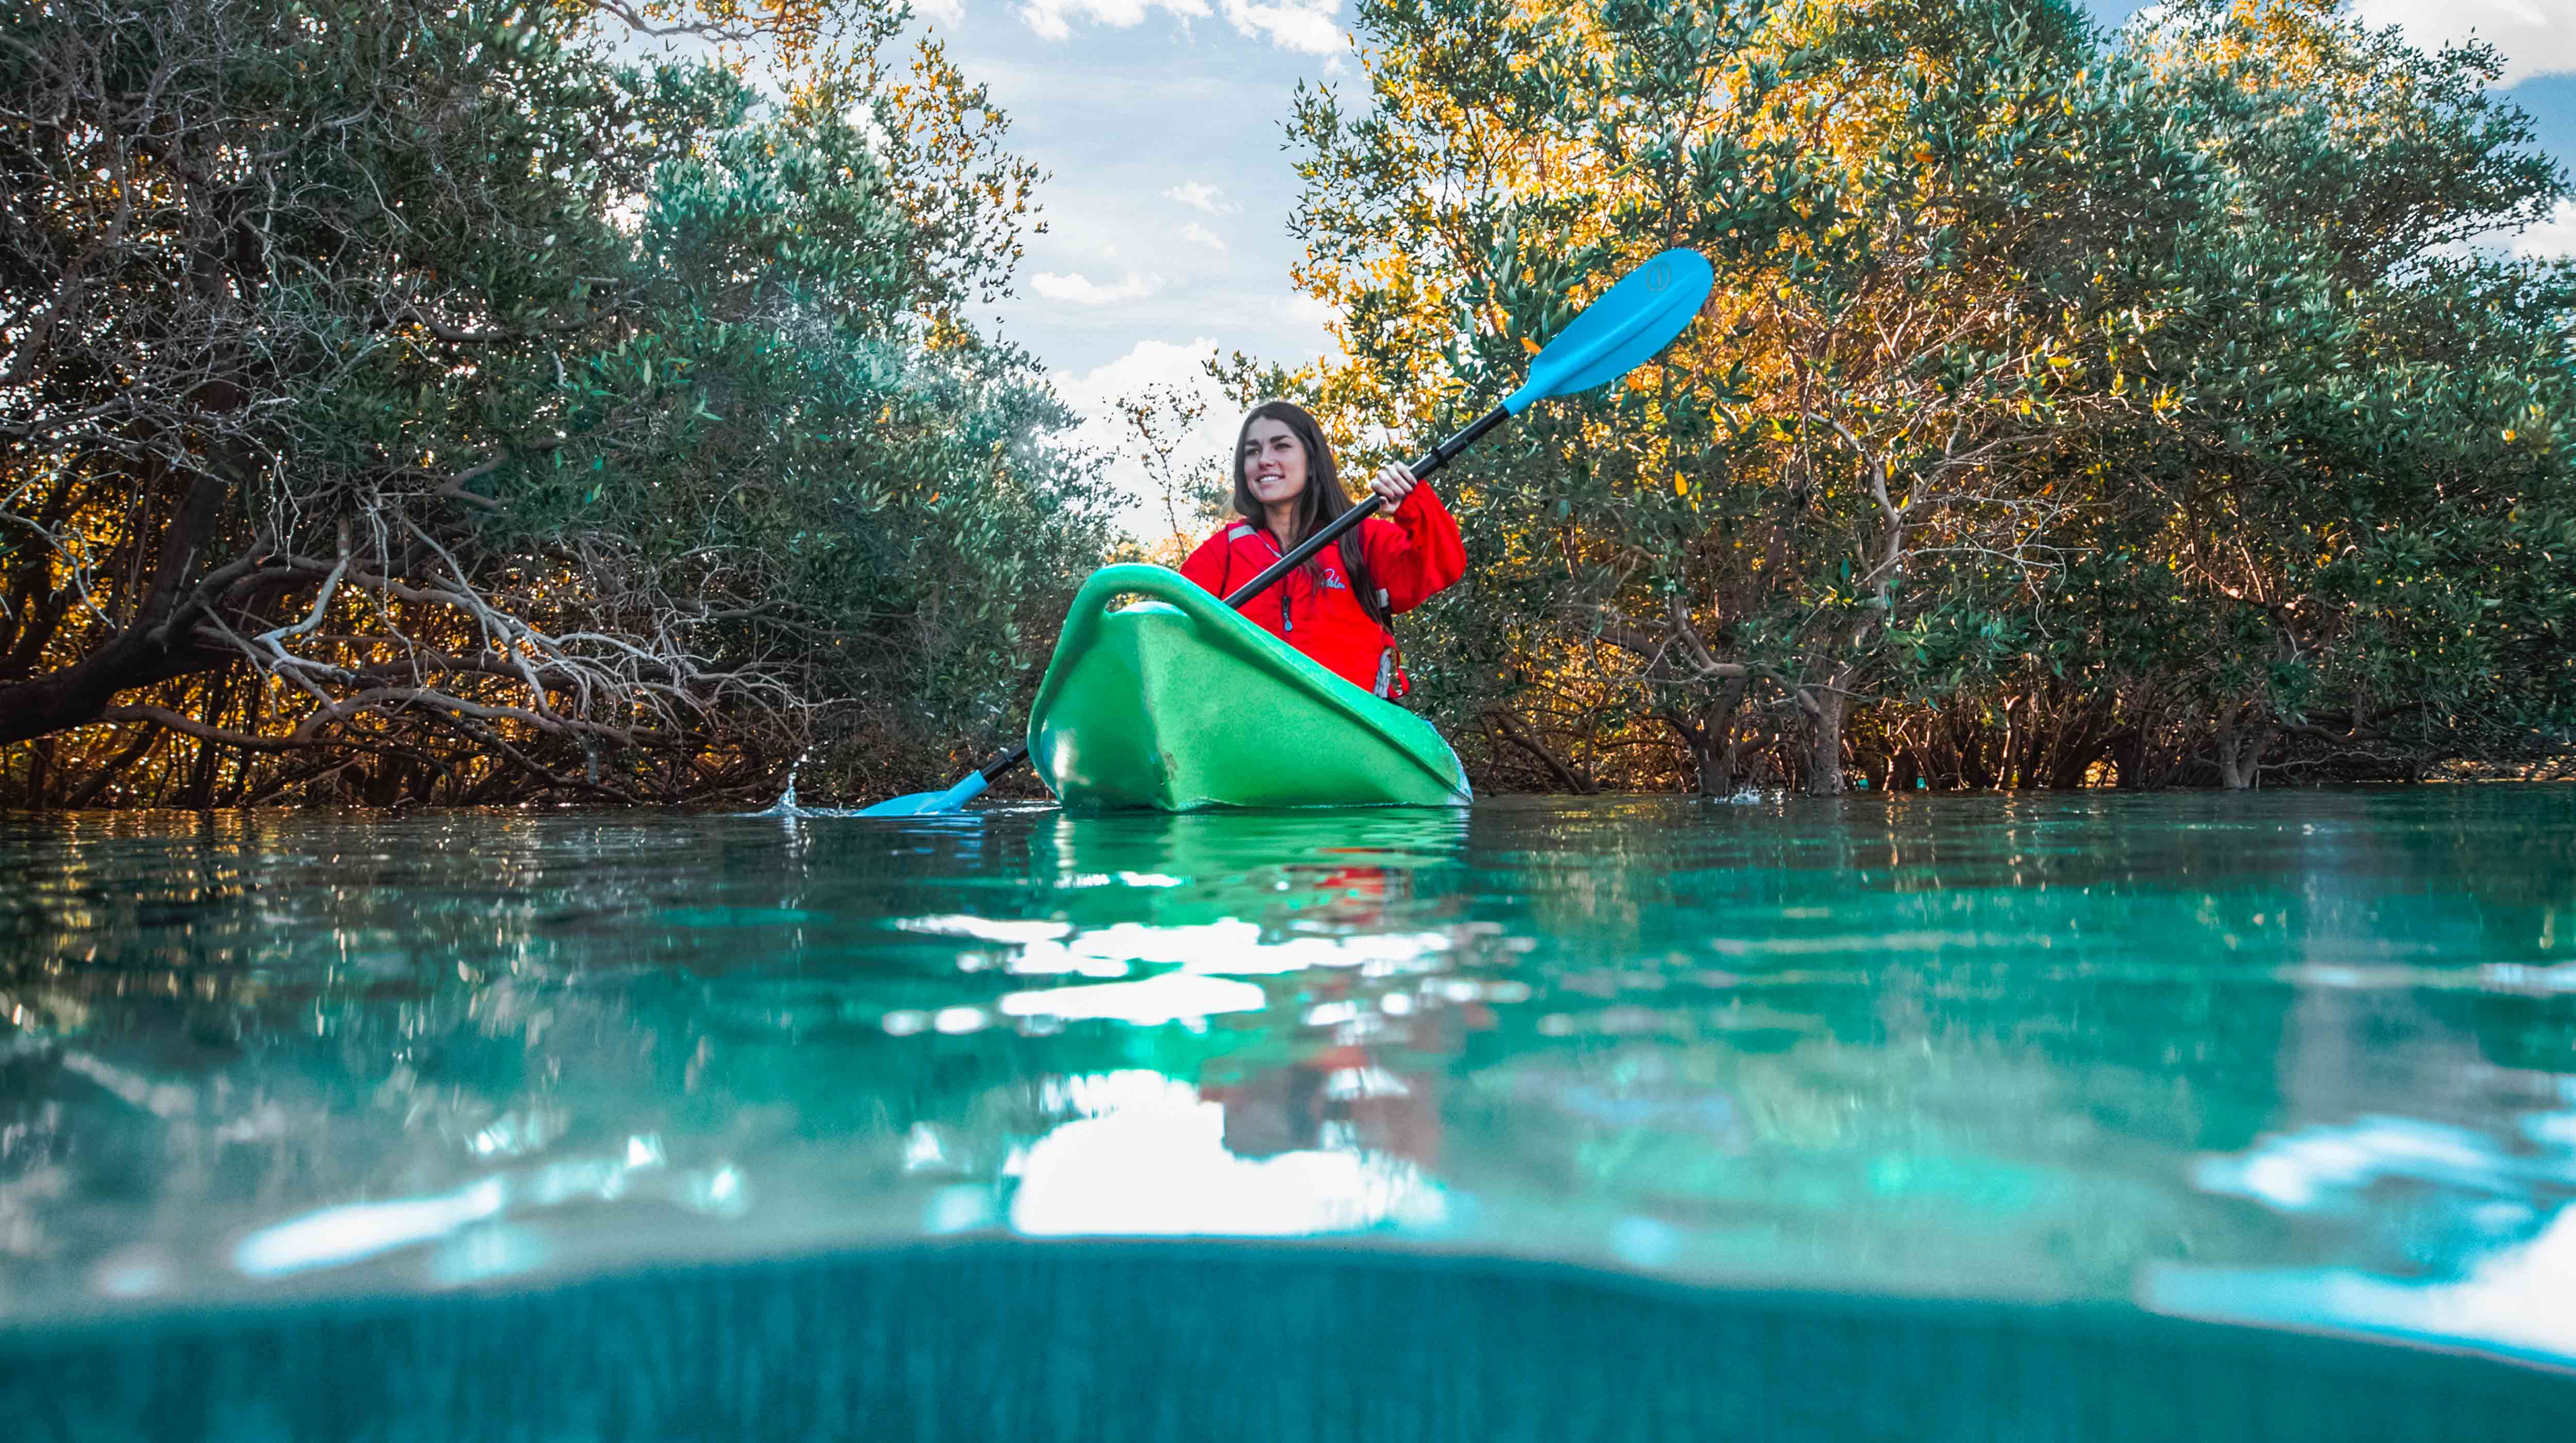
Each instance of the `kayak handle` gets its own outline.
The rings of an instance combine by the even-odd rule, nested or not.
[[[1225,604],[1240,611],[1253,599],[1340,536],[1383,508],[1385,498],[1373,492],[1224,599]],[[1409,467],[1417,481],[1438,471],[1482,436],[1513,415],[1508,406],[1497,406],[1461,431],[1435,445],[1429,453]],[[1030,755],[1025,738],[988,761],[974,774],[987,784],[1021,763]]]

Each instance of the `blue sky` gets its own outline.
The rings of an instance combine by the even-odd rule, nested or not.
[[[1108,450],[1118,439],[1106,409],[1113,397],[1150,383],[1191,381],[1195,359],[1221,347],[1294,364],[1329,348],[1321,310],[1292,292],[1287,273],[1299,250],[1285,231],[1297,184],[1280,133],[1297,82],[1349,82],[1350,0],[915,0],[919,23],[943,35],[967,76],[985,83],[1013,121],[1010,145],[1052,174],[1039,193],[1049,232],[1029,239],[1013,297],[992,311],[993,324],[1044,362],[1068,401],[1096,418],[1080,439]],[[2425,46],[2477,33],[2506,52],[2505,94],[2535,116],[2544,147],[2576,166],[2576,0],[2354,0],[2365,19],[2400,26]],[[2551,253],[2576,253],[2576,204],[2549,226],[2499,243]],[[2142,0],[2085,0],[2106,24],[2126,19]],[[1221,455],[1234,418],[1211,414],[1202,442]]]

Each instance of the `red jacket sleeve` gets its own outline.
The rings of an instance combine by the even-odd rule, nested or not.
[[[1181,564],[1180,574],[1222,600],[1226,578],[1226,570],[1230,555],[1229,524],[1201,543]]]
[[[1367,559],[1374,584],[1386,592],[1389,612],[1405,612],[1459,580],[1466,570],[1463,542],[1456,522],[1429,483],[1422,483],[1409,493],[1388,524],[1371,524],[1367,529]]]

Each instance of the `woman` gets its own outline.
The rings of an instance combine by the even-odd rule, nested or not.
[[[1455,582],[1464,572],[1464,553],[1458,527],[1435,493],[1401,464],[1388,464],[1374,477],[1370,487],[1387,501],[1385,512],[1364,521],[1245,606],[1247,616],[1338,675],[1382,697],[1401,696],[1410,686],[1401,669],[1390,620]],[[1243,585],[1349,508],[1329,444],[1311,415],[1293,402],[1272,399],[1257,406],[1244,419],[1235,453],[1233,506],[1239,517],[1205,541],[1182,563],[1181,574],[1221,598]]]

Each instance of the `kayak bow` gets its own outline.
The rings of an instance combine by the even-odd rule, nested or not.
[[[1187,811],[1209,807],[1450,806],[1467,804],[1472,794],[1455,754],[1428,723],[1336,676],[1176,573],[1156,565],[1124,564],[1102,568],[1085,583],[1074,601],[1030,714],[1028,749],[1047,784],[1068,807]],[[1149,600],[1113,610],[1113,602],[1141,595]]]

